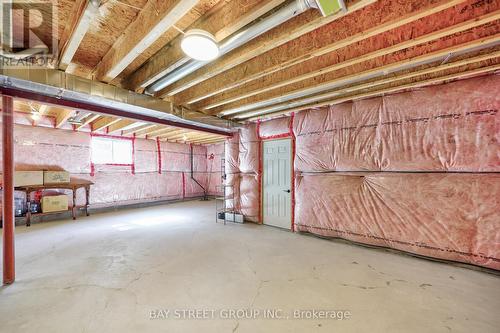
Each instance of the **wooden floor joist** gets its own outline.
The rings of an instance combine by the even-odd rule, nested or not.
[[[482,45],[493,43],[496,41],[500,43],[500,34],[498,35],[492,36],[476,40],[472,42],[466,43],[437,51],[425,54],[421,56],[413,58],[409,60],[407,59],[380,67],[378,67],[362,72],[358,72],[354,74],[343,77],[340,77],[325,83],[322,87],[326,92],[331,86],[330,90],[334,88],[338,90],[342,89],[342,86],[347,86],[354,79],[361,80],[365,78],[367,79],[376,73],[383,72],[391,73],[392,72],[397,71],[403,66],[413,63],[418,64],[427,62],[436,59],[445,57],[451,54],[462,52],[480,47]],[[296,90],[287,95],[280,95],[280,101],[291,99],[294,95],[299,94],[305,96],[309,96],[315,94],[316,87],[307,87],[307,88]],[[273,108],[270,105],[268,109]],[[269,103],[274,105],[277,103]]]
[[[170,128],[166,128],[156,131],[150,132],[152,133],[147,134],[147,138],[150,139],[155,139],[155,138],[163,136],[173,132],[179,131],[179,129],[174,127]]]
[[[163,139],[171,140],[175,140],[186,137],[187,139],[187,135],[188,131],[182,129],[171,133],[169,133],[161,137]]]
[[[248,0],[246,1],[237,0],[226,3],[208,16],[201,18],[192,24],[192,27],[205,30],[215,35],[216,39],[220,41],[283,2],[285,0],[267,0],[263,1],[255,0]],[[180,65],[179,61],[186,58],[180,47],[182,37],[178,37],[169,44],[163,47],[140,68],[126,79],[124,83],[129,89],[135,90],[146,87]]]
[[[412,59],[413,63],[422,63],[433,59],[445,57],[451,54],[473,49],[482,45],[491,43],[496,41],[500,41],[500,34],[484,38],[460,45],[455,46],[423,55]],[[325,91],[329,87],[336,88],[348,85],[354,79],[359,79],[368,78],[375,73],[382,72],[391,72],[396,71],[404,65],[408,64],[408,60],[403,60],[398,62],[380,67],[377,67],[366,71],[335,79],[324,84]],[[299,93],[304,96],[309,96],[314,94],[314,87],[311,87],[295,91],[289,95],[280,96],[284,99],[291,97],[295,94]],[[276,103],[269,103],[272,105],[276,105]],[[270,105],[269,109],[273,107]]]
[[[81,129],[86,126],[89,125],[100,117],[100,115],[96,114],[91,114],[82,121],[82,124],[76,126],[76,129]]]
[[[222,136],[218,136],[211,133],[196,132],[192,131],[191,132],[187,131],[179,131],[176,133],[170,133],[161,137],[162,139],[165,138],[169,140],[178,140],[182,139],[187,142],[192,142],[196,140],[201,140],[218,138]]]
[[[98,131],[104,129],[109,126],[121,120],[120,119],[120,118],[111,117],[107,116],[104,116],[91,123],[91,127],[93,132]]]
[[[126,119],[122,119],[117,122],[113,124],[108,127],[107,131],[109,134],[124,130],[130,126],[132,126],[137,123],[136,122],[132,120]]]
[[[67,121],[67,120],[73,116],[74,112],[73,110],[65,109],[57,109],[57,113],[56,117],[55,126],[57,128],[61,128]]]
[[[208,133],[197,133],[193,132],[188,134],[187,135],[188,141],[200,140],[209,139],[218,138],[218,136]]]
[[[159,127],[152,128],[144,133],[143,135],[147,135],[145,136],[149,138],[151,137],[158,133],[161,133],[173,129],[170,127],[164,126],[162,125],[157,126]]]
[[[189,132],[184,129],[175,129],[175,130],[168,133],[163,134],[157,137],[160,139],[165,139],[176,136],[180,135],[182,136]]]
[[[198,142],[206,142],[211,141],[209,142],[218,141],[224,141],[225,139],[225,138],[218,136],[212,136],[210,137],[206,137],[193,139],[193,141]]]
[[[126,136],[136,134],[134,135],[139,135],[139,133],[146,131],[158,125],[154,124],[144,124],[139,127],[123,130],[122,135]]]
[[[217,143],[224,142],[225,139],[223,138],[211,138],[213,139],[197,140],[195,141],[196,143],[201,144],[212,144]]]
[[[221,75],[205,81],[193,88],[185,91],[174,97],[177,104],[192,104],[243,85],[275,72],[297,65],[303,62],[357,43],[363,40],[416,21],[422,18],[455,6],[466,0],[455,0],[453,1],[446,1],[436,6],[417,7],[403,17],[399,16],[393,20],[376,26],[354,27],[361,31],[348,37],[338,40],[342,34],[348,34],[353,27],[343,25],[342,22],[335,21],[320,29],[328,28],[336,33],[309,33],[298,38],[294,43],[295,47],[283,45],[276,48],[239,66],[233,68]],[[197,108],[209,108],[222,105],[213,101],[208,101],[196,105]],[[396,3],[387,8],[380,6],[379,10],[389,10],[395,13],[402,4]],[[351,15],[363,15],[362,10]],[[301,45],[311,45],[308,47],[298,47]]]
[[[134,135],[140,137],[138,136],[143,136],[148,134],[153,131],[162,129],[165,128],[161,125],[160,125],[153,124],[146,126],[133,132]]]
[[[70,24],[66,24],[60,39],[59,44],[60,47],[59,52],[60,55],[58,67],[63,70],[67,70],[83,38],[90,27],[92,17],[84,17],[86,10],[93,9],[92,13],[94,16],[98,8],[89,8],[89,6],[95,6],[90,1],[84,0],[76,0],[73,4],[72,13],[73,13]],[[68,72],[72,72],[71,67]]]
[[[373,97],[379,96],[381,95],[394,93],[406,90],[435,84],[439,84],[444,82],[487,73],[492,73],[500,70],[500,64],[490,66],[440,77],[397,86],[395,87],[380,89],[374,91],[341,97],[325,101],[305,105],[265,115],[248,118],[248,120],[253,121],[259,119],[274,117],[289,113],[331,105],[339,104],[348,101]]]
[[[362,90],[390,83],[409,79],[435,73],[486,61],[492,59],[500,63],[500,51],[499,51],[461,60],[451,63],[447,63],[439,66],[427,68],[381,79],[343,88],[338,89],[324,93],[300,99],[297,99],[287,103],[277,104],[267,108],[260,109],[239,115],[234,118],[242,119],[249,118],[249,115],[254,115],[259,113],[263,114],[271,112],[278,107],[287,109],[301,104],[304,105],[314,102],[332,98]],[[467,68],[463,70],[466,72]]]
[[[376,2],[376,0],[359,0],[350,5],[346,13],[341,12],[324,18],[318,10],[310,10],[285,22],[281,25],[259,36],[240,47],[217,60],[209,64],[180,80],[156,93],[155,96],[162,97],[169,95],[174,95],[199,83],[223,72],[276,47],[301,36],[341,17]]]
[[[275,89],[291,85],[291,84],[306,80],[350,66],[374,59],[380,57],[391,54],[395,52],[417,46],[465,31],[472,29],[479,26],[494,22],[500,19],[500,11],[496,11],[477,18],[473,19],[438,31],[402,42],[386,48],[380,49],[358,57],[337,63],[328,67],[324,67],[314,71],[298,76],[291,73],[288,79],[280,81],[274,84],[263,87],[244,93],[243,92],[236,97],[223,101],[217,104],[225,106],[212,109],[211,114],[218,113],[222,111],[226,112],[244,105],[263,100],[268,97],[262,93],[271,91]],[[253,96],[258,96],[256,98],[238,103],[237,102]],[[278,94],[282,94],[281,90]]]
[[[41,115],[45,116],[48,115],[48,114],[50,110],[50,106],[49,106],[45,104],[41,104],[43,105],[38,106],[38,111]]]
[[[147,49],[158,38],[169,29],[197,3],[197,0],[149,0],[137,17],[127,28],[119,39],[115,43],[102,59],[95,70],[96,78],[101,81],[110,82],[122,72],[128,65],[134,61],[136,57]]]

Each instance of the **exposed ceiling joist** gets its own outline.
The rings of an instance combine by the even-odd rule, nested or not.
[[[146,132],[145,134],[149,139],[152,135],[153,136],[158,133],[162,133],[166,131],[170,131],[173,129],[170,127],[166,127],[163,126],[156,128]]]
[[[498,20],[500,17],[500,11],[488,14],[482,17],[473,19],[438,31],[402,42],[389,47],[377,50],[349,60],[340,62],[330,66],[326,67],[301,75],[291,75],[286,79],[271,85],[263,87],[244,93],[230,100],[222,107],[214,108],[210,113],[217,113],[228,114],[237,113],[242,107],[246,107],[255,103],[254,105],[263,104],[263,102],[287,94],[283,91],[272,91],[278,88],[287,86],[290,87],[294,83],[310,79],[311,83],[320,84],[315,80],[311,80],[315,77],[370,60],[432,41],[464,31],[468,30],[481,25]],[[488,42],[493,42],[498,39],[498,35],[488,38]],[[289,92],[294,91],[292,87]],[[270,92],[267,94],[263,93]]]
[[[223,138],[217,137],[212,137],[210,138],[206,138],[194,139],[190,140],[191,143],[196,144],[209,144],[223,142],[224,140]]]
[[[222,57],[218,60],[203,67],[191,74],[159,91],[155,95],[161,97],[168,95],[174,95],[199,83],[221,73],[263,53],[301,36],[335,20],[343,16],[351,13],[377,1],[375,0],[358,0],[349,6],[347,12],[339,12],[331,16],[323,17],[318,10],[310,10],[289,20],[277,27],[255,38],[249,42]]]
[[[187,138],[188,139],[186,140],[191,142],[195,140],[200,140],[217,138],[219,137],[212,134],[200,133],[195,132],[191,132],[186,135]]]
[[[134,131],[135,136],[142,136],[147,135],[155,131],[164,129],[165,127],[161,125],[154,125],[152,126],[147,126],[135,132]]]
[[[101,130],[121,120],[120,119],[120,118],[111,117],[107,116],[103,116],[97,120],[93,122],[92,121],[91,127],[93,132]]]
[[[394,19],[376,26],[357,26],[353,27],[347,24],[341,19],[324,26],[318,30],[304,35],[291,42],[273,49],[258,57],[254,58],[243,64],[233,68],[224,73],[203,82],[175,96],[175,101],[180,104],[187,104],[197,103],[210,97],[238,87],[273,73],[299,64],[306,61],[357,43],[361,41],[404,25],[452,7],[465,1],[463,0],[456,0],[452,1],[445,1],[439,5],[430,4],[421,7],[415,6],[409,8],[403,3],[394,3],[390,6],[374,5],[352,14],[356,16],[363,16],[368,8],[376,11],[375,16],[385,15]],[[211,108],[221,105],[225,99],[222,95],[196,105],[196,108]]]
[[[325,86],[331,88],[327,92],[313,94],[312,88],[307,88],[294,93],[302,93],[306,97],[301,98],[297,97],[295,98],[291,95],[282,97],[282,100],[276,102],[269,107],[259,108],[246,112],[237,114],[236,117],[241,118],[247,118],[256,114],[262,114],[271,112],[277,109],[290,108],[299,103],[306,101],[310,102],[316,99],[318,100],[342,94],[342,92],[352,92],[364,85],[364,81],[371,79],[375,73],[394,73],[408,67],[408,60],[403,60],[398,62],[343,77],[338,78],[328,82]],[[472,49],[481,45],[484,39],[425,54],[412,59],[412,63],[421,64],[430,61],[435,61],[447,57],[450,53],[466,51]],[[496,57],[496,52],[489,53],[449,63],[447,63],[428,68],[423,68],[424,73],[429,73],[461,66],[474,62],[487,60]],[[362,82],[354,85],[353,82]],[[283,104],[283,100],[289,100]],[[411,76],[412,71],[407,74]],[[381,80],[387,79],[383,76]],[[309,91],[312,93],[305,94]],[[393,77],[388,77],[389,80]],[[419,70],[413,71],[418,72]]]
[[[158,131],[153,132],[147,135],[148,139],[154,139],[175,131],[177,131],[180,129],[176,128],[165,128]]]
[[[214,138],[199,140],[194,140],[195,143],[202,144],[212,144],[222,142],[226,139],[218,137],[220,138]]]
[[[337,89],[324,93],[315,95],[308,97],[294,100],[290,102],[278,104],[272,106],[268,108],[259,109],[238,115],[235,117],[243,119],[260,114],[264,114],[278,110],[289,109],[297,106],[298,105],[305,105],[314,102],[329,99],[358,91],[367,89],[382,85],[419,77],[469,65],[480,64],[488,60],[500,61],[500,51],[489,53],[469,58],[464,59],[450,63],[446,63],[441,65],[422,69],[388,77],[384,77],[374,81],[370,81],[355,85]],[[366,76],[368,73],[360,73]],[[467,69],[462,70],[466,71]]]
[[[138,127],[125,130],[124,129],[122,135],[130,135],[134,134],[137,135],[143,131],[146,131],[154,127],[158,126],[159,125],[151,124],[145,124]]]
[[[91,24],[92,20],[95,20],[100,2],[99,0],[76,0],[73,6],[72,12],[73,14],[71,23],[66,25],[61,38],[61,44],[62,46],[60,52],[61,55],[58,67],[65,71],[71,62],[80,44],[88,30]]]
[[[162,136],[162,138],[165,138],[169,140],[175,140],[180,139],[186,137],[187,139],[187,135],[188,131],[181,129],[176,131],[175,131]]]
[[[48,105],[44,104],[43,104],[38,107],[38,111],[41,115],[45,116],[48,115],[49,111],[50,111],[50,107]]]
[[[16,100],[14,100],[14,102],[13,107],[15,112],[31,113],[34,106],[32,104],[31,106],[26,103],[22,101]],[[0,105],[0,109],[1,111],[1,107]]]
[[[190,26],[190,28],[197,28],[205,30],[215,35],[218,41],[222,40],[238,30],[245,25],[251,22],[261,16],[265,13],[285,1],[283,0],[245,0],[244,3],[240,0],[226,2],[219,10],[206,17],[202,17]],[[161,49],[153,56],[140,68],[129,77],[124,83],[129,89],[136,90],[147,86],[155,81],[187,60],[181,49],[180,44],[182,37],[177,37],[175,40]]]
[[[491,73],[500,70],[500,64],[494,65],[452,74],[430,79],[410,83],[387,88],[378,89],[374,91],[352,95],[339,97],[321,102],[313,103],[297,107],[293,107],[285,110],[264,115],[247,118],[251,121],[264,118],[275,117],[292,112],[296,112],[309,109],[330,105],[339,104],[348,101],[373,97],[380,96],[386,94],[396,93],[401,91],[436,84],[440,84],[449,81],[487,73]]]
[[[180,135],[181,137],[187,133],[187,131],[183,129],[176,129],[170,132],[159,135],[158,138],[163,139],[163,138],[167,138],[176,137]]]
[[[150,0],[141,11],[135,21],[130,24],[122,35],[102,59],[95,70],[96,78],[101,81],[110,82],[115,78],[131,63],[143,52],[148,48],[164,33],[169,29],[196,4],[199,0]]]
[[[69,118],[73,116],[74,112],[73,110],[65,109],[57,109],[57,113],[56,117],[55,126],[56,128],[60,128],[66,123]]]
[[[142,124],[132,120],[126,119],[122,119],[117,122],[108,126],[108,130],[107,128],[108,133],[112,133],[124,130],[130,128],[130,126],[139,126]]]
[[[76,126],[76,129],[81,129],[86,126],[89,125],[100,117],[100,115],[96,114],[92,114],[85,118],[85,119],[82,123],[82,124]]]

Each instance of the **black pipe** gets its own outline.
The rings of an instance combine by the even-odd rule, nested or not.
[[[203,200],[208,200],[207,192],[205,188],[194,178],[194,161],[193,146],[194,145],[190,144],[190,155],[191,169],[190,176],[191,174],[191,179],[203,190],[204,194],[202,201]]]

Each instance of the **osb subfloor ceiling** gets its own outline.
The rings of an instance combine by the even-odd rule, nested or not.
[[[348,0],[344,11],[325,17],[316,9],[309,9],[251,40],[154,93],[154,97],[166,99],[186,108],[237,121],[253,121],[259,118],[267,118],[314,107],[385,94],[496,72],[500,65],[500,0]],[[254,24],[291,3],[283,0],[190,0],[102,0],[65,71],[72,74],[105,82],[139,92],[187,61],[180,47],[182,32],[194,27],[211,32],[220,43],[245,27]],[[86,113],[81,121],[72,125],[75,129],[144,136],[166,140],[211,143],[224,139],[220,136]],[[85,12],[86,1],[59,0],[57,4],[60,49],[72,42],[80,18]],[[20,111],[30,113],[41,108],[44,117],[50,118],[54,127],[66,127],[79,111],[33,105],[19,104]],[[144,38],[162,21],[164,29],[152,38]],[[171,15],[181,7],[183,15]],[[137,52],[138,45],[142,46],[142,52]],[[163,18],[170,18],[166,25]]]

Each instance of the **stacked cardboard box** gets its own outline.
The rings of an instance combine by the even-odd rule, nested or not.
[[[64,195],[46,196],[42,197],[41,204],[43,213],[55,212],[68,210],[68,198],[67,196],[63,194]]]
[[[21,186],[38,185],[43,185],[44,181],[44,176],[43,171],[15,171],[14,176],[14,186],[17,187]]]
[[[44,171],[43,174],[43,182],[45,185],[56,184],[66,184],[70,182],[70,176],[69,172],[65,171]]]

